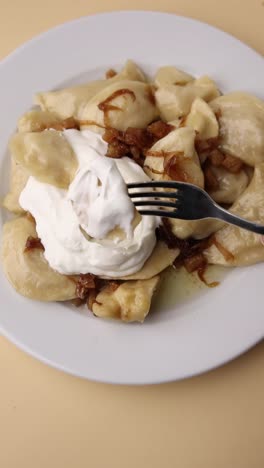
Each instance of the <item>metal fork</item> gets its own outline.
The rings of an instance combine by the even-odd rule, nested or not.
[[[128,192],[131,199],[136,207],[146,207],[146,209],[138,209],[139,213],[143,215],[148,215],[187,220],[196,220],[208,218],[215,218],[259,234],[264,235],[264,226],[247,220],[231,213],[220,206],[202,189],[189,183],[172,181],[151,181],[140,183],[131,183],[127,184]],[[152,191],[136,191],[131,192],[130,189],[145,189],[151,187]],[[154,191],[158,188],[170,189],[172,191]],[[138,197],[146,200],[136,200]],[[153,209],[148,207],[153,206]],[[158,209],[161,207],[165,209]]]

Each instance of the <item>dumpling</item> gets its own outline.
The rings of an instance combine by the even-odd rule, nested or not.
[[[76,157],[66,139],[60,133],[53,130],[48,130],[38,133],[19,133],[14,135],[11,139],[9,145],[10,151],[16,162],[20,164],[32,175],[42,182],[49,183],[61,188],[67,188],[74,176],[78,165]]]
[[[38,93],[35,97],[35,104],[38,104],[42,110],[53,112],[58,118],[65,119],[71,117],[77,117],[82,107],[86,106],[90,99],[94,97],[99,92],[106,87],[110,86],[113,83],[124,80],[139,81],[146,81],[146,77],[136,64],[129,60],[125,65],[121,72],[114,76],[113,78],[94,81],[89,82],[83,85],[63,89],[51,92]]]
[[[24,213],[24,209],[20,206],[19,201],[20,194],[24,188],[29,178],[29,174],[27,170],[20,164],[15,161],[14,158],[11,158],[11,163],[10,186],[10,190],[3,200],[3,206],[8,210],[16,214],[20,214]]]
[[[1,252],[2,262],[4,271],[9,281],[17,292],[31,299],[46,301],[62,301],[69,300],[76,297],[75,290],[76,285],[74,281],[68,277],[60,274],[50,268],[43,255],[43,251],[39,249],[35,249],[25,252],[25,248],[26,242],[29,236],[37,237],[34,223],[25,216],[11,220],[4,225]]]
[[[190,75],[185,72],[180,70],[175,67],[171,66],[163,66],[158,69],[154,79],[154,83],[157,87],[161,87],[169,85],[177,85],[182,86],[192,81],[194,81],[194,77]]]
[[[235,202],[245,190],[248,184],[249,180],[248,176],[245,170],[241,169],[238,173],[232,173],[221,167],[210,166],[210,169],[213,173],[219,185],[217,189],[212,191],[208,190],[209,195],[218,203],[231,204]]]
[[[99,317],[120,319],[126,322],[132,322],[134,321],[143,322],[150,309],[152,297],[157,287],[159,280],[159,275],[147,280],[129,281],[123,283],[114,291],[109,287],[107,287],[98,294],[95,301],[92,306],[92,312]]]
[[[27,112],[19,119],[18,124],[18,130],[20,133],[29,132],[40,132],[47,129],[54,129],[58,131],[71,128],[76,128],[76,123],[73,118],[70,118],[62,120],[55,115],[51,112],[47,111],[36,110],[32,110]]]
[[[218,220],[212,219],[196,220],[192,221],[177,219],[170,219],[171,230],[174,235],[180,239],[186,239],[191,237],[195,239],[203,239],[207,237],[216,232],[224,226],[223,222]]]
[[[212,101],[210,105],[214,112],[217,112],[219,116],[221,147],[223,151],[238,157],[250,166],[254,166],[258,163],[264,161],[264,102],[256,97],[249,94],[239,92],[235,92],[220,97]]]
[[[189,126],[193,128],[198,134],[198,138],[201,140],[205,140],[218,137],[219,131],[219,126],[216,117],[214,113],[210,107],[202,98],[197,98],[193,101],[190,112],[184,122],[184,126]]]
[[[186,127],[173,130],[163,138],[159,140],[148,150],[144,165],[145,172],[154,180],[179,180],[192,183],[201,187],[204,187],[204,176],[200,164],[198,156],[195,150],[195,131],[191,128]]]
[[[112,82],[124,80],[129,80],[136,81],[147,82],[148,80],[145,74],[136,63],[131,60],[127,60],[124,66],[120,72],[112,78]]]
[[[227,225],[217,232],[215,236],[216,243],[220,246],[220,249],[213,245],[205,251],[205,255],[210,263],[228,266],[241,266],[254,264],[258,262],[264,261],[264,246],[261,242],[259,235],[232,225]],[[233,205],[230,211],[249,220],[264,224],[264,163],[260,163],[255,169],[253,177],[249,185],[243,193]],[[226,255],[222,252],[227,253]]]
[[[219,92],[214,81],[205,76],[190,82],[183,86],[177,85],[165,85],[156,89],[155,95],[156,103],[162,119],[168,122],[179,118],[185,116],[190,112],[191,106],[195,98],[199,97],[208,102],[220,95]]]
[[[142,269],[136,273],[122,278],[120,279],[131,280],[144,280],[152,278],[160,273],[168,267],[173,264],[174,261],[180,253],[179,249],[169,249],[164,242],[159,241],[153,251],[151,255],[144,265]]]
[[[153,180],[181,180],[192,183],[203,188],[204,186],[204,177],[194,145],[195,135],[195,131],[189,127],[184,127],[171,131],[167,136],[156,142],[148,152],[145,161],[144,170]],[[184,239],[190,237],[200,239],[208,236],[222,227],[223,223],[221,221],[213,220],[189,221],[178,219],[170,219],[170,223],[173,233],[179,238]],[[171,177],[164,172],[164,164],[166,164],[166,158],[173,158],[175,154],[180,153],[180,157],[176,158],[174,170],[172,165]]]
[[[77,118],[81,124],[81,128],[91,126],[91,122],[95,122],[99,127],[110,126],[122,131],[130,127],[145,128],[147,125],[158,117],[158,113],[150,85],[140,82],[125,80],[113,84],[104,89],[91,99],[86,106],[82,107],[78,113]]]

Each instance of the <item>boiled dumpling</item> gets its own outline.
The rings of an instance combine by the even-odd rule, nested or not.
[[[238,173],[232,173],[228,171],[222,167],[217,167],[211,166],[210,169],[213,173],[219,185],[217,189],[212,191],[208,190],[209,195],[218,203],[231,204],[235,202],[239,196],[243,193],[246,188],[248,184],[249,180],[248,176],[245,170],[241,169]]]
[[[8,210],[16,214],[21,214],[25,211],[22,208],[19,203],[19,197],[27,182],[29,177],[28,171],[20,164],[15,161],[14,158],[11,158],[11,165],[10,186],[10,190],[3,200],[3,206]]]
[[[126,322],[131,322],[136,321],[143,322],[150,309],[151,304],[151,300],[159,281],[159,277],[157,276],[147,280],[129,281],[122,283],[114,292],[111,287],[107,287],[98,294],[95,301],[92,306],[92,311],[97,317],[120,319]]]
[[[204,178],[197,153],[196,153],[194,144],[195,140],[195,131],[191,128],[186,127],[173,130],[166,136],[155,143],[147,153],[147,155],[144,168],[147,174],[154,180],[179,180],[192,183],[201,187],[204,187]]]
[[[81,108],[86,106],[90,99],[94,97],[98,92],[116,82],[124,80],[139,81],[145,81],[146,79],[144,74],[135,63],[129,60],[125,65],[121,72],[114,76],[113,78],[94,81],[89,82],[85,84],[73,87],[63,89],[51,92],[38,93],[35,98],[35,103],[39,105],[42,110],[53,112],[58,118],[65,119],[71,117],[76,117],[79,115]]]
[[[76,297],[75,290],[75,282],[69,278],[56,272],[50,268],[43,255],[43,251],[39,249],[35,249],[25,252],[25,248],[26,242],[29,236],[37,237],[34,223],[25,216],[11,220],[4,225],[1,252],[2,262],[5,273],[8,279],[17,292],[29,298],[44,301],[62,301],[71,299]]]
[[[259,99],[249,94],[239,92],[235,92],[220,97],[211,102],[210,105],[214,112],[218,112],[219,118],[221,142],[221,147],[223,151],[238,157],[248,165],[253,166],[258,163],[264,161],[264,103]]]
[[[146,76],[145,74],[136,63],[131,60],[127,60],[124,66],[120,72],[112,78],[112,82],[116,81],[127,80],[137,81],[146,82],[148,81]]]
[[[202,98],[197,98],[193,101],[190,112],[187,117],[184,123],[184,126],[189,126],[193,128],[198,134],[198,138],[201,140],[205,140],[217,137],[219,132],[219,126],[216,117],[214,113],[210,107]]]
[[[150,85],[140,82],[125,80],[112,84],[100,92],[85,106],[79,111],[77,117],[81,124],[81,128],[86,127],[91,127],[91,122],[96,122],[98,128],[106,126],[114,127],[119,130],[125,130],[129,127],[145,128],[151,122],[157,118],[158,114]]]
[[[258,262],[264,261],[264,246],[261,242],[259,235],[232,225],[227,225],[217,232],[215,236],[216,241],[226,252],[232,255],[224,255],[216,245],[212,245],[205,253],[209,263],[230,266],[240,266],[254,264]],[[254,175],[249,185],[244,192],[233,205],[229,211],[249,220],[264,224],[264,162],[255,167]]]
[[[49,183],[61,188],[67,188],[74,176],[77,168],[77,159],[66,139],[60,133],[53,130],[48,130],[38,133],[22,133],[16,134],[11,138],[9,146],[11,153],[16,161],[20,164],[32,175],[42,182]]]
[[[194,77],[193,77],[185,72],[180,70],[175,67],[171,66],[164,66],[159,68],[156,74],[154,79],[154,83],[157,87],[161,87],[169,85],[178,85],[182,86],[192,81],[194,81]]]
[[[144,265],[141,270],[131,275],[122,278],[120,279],[133,280],[142,280],[149,279],[158,274],[173,264],[174,261],[180,253],[179,249],[169,249],[164,242],[158,241],[151,255]]]
[[[195,98],[199,97],[208,102],[220,95],[219,92],[214,81],[205,76],[190,82],[183,86],[175,85],[165,85],[157,89],[155,93],[156,102],[162,119],[168,122],[187,115],[190,112],[191,106]]]
[[[18,130],[20,133],[29,132],[40,132],[47,129],[64,130],[62,129],[76,128],[76,123],[73,118],[66,119],[62,120],[53,113],[48,111],[35,110],[35,109],[25,113],[18,121]]]
[[[192,221],[177,219],[170,219],[170,223],[172,232],[175,236],[181,239],[186,239],[191,237],[195,239],[203,239],[207,237],[216,232],[224,226],[223,222],[218,220],[212,219],[196,220]]]
[[[189,127],[182,127],[171,132],[165,137],[154,144],[147,154],[144,169],[149,176],[155,180],[181,180],[189,182],[204,188],[204,177],[194,145],[195,137],[195,131]],[[214,220],[189,221],[178,219],[170,219],[170,223],[173,233],[179,238],[184,239],[189,237],[193,237],[198,239],[206,237],[221,228],[224,224],[220,221]],[[174,172],[175,177],[170,177],[164,173],[164,166],[166,153],[173,158],[173,154],[180,153]]]

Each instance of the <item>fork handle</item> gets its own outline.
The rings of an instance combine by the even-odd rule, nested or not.
[[[250,221],[248,221],[240,217],[229,212],[217,205],[216,204],[217,210],[217,217],[222,220],[239,227],[253,232],[262,235],[264,235],[264,226]]]

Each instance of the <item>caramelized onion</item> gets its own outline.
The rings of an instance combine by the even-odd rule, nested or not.
[[[34,249],[36,249],[45,250],[40,238],[31,236],[30,235],[27,239],[25,246],[24,252],[28,252]]]
[[[208,191],[216,190],[219,189],[219,183],[217,178],[211,168],[210,165],[206,164],[203,169],[205,181],[205,189]]]
[[[213,166],[218,167],[220,167],[222,164],[225,158],[224,154],[218,149],[214,149],[208,156],[208,158]]]
[[[173,130],[175,129],[175,127],[162,121],[163,120],[159,120],[152,123],[147,127],[147,131],[151,134],[158,140],[164,137],[168,134]]]
[[[192,163],[191,158],[186,158],[185,157],[183,161],[184,153],[182,152],[176,152],[178,153],[168,154],[165,156],[163,166],[164,164],[164,172],[173,180],[192,183],[193,181],[186,169],[186,165],[187,166]]]
[[[217,240],[214,235],[212,239],[212,244],[214,244],[223,256],[224,257],[226,261],[231,261],[231,263],[234,259],[234,255],[230,252],[219,242]]]
[[[76,284],[76,296],[81,299],[84,300],[86,299],[88,295],[90,290],[96,288],[96,284],[95,275],[91,274],[80,274]]]
[[[225,154],[224,159],[222,163],[222,166],[228,171],[232,173],[237,173],[241,170],[243,166],[243,162],[237,157],[227,154]]]
[[[216,282],[208,283],[204,275],[208,267],[208,263],[203,253],[205,249],[212,245],[213,241],[212,236],[201,240],[196,240],[192,238],[186,239],[179,239],[173,234],[169,220],[163,217],[162,223],[157,230],[157,238],[166,243],[169,248],[178,248],[180,252],[179,256],[175,259],[174,266],[177,268],[184,266],[189,274],[196,271],[200,280],[204,282],[209,287],[215,287],[220,283]]]
[[[107,70],[105,75],[106,79],[108,79],[112,78],[117,75],[117,73],[114,69],[110,68],[111,69]]]

